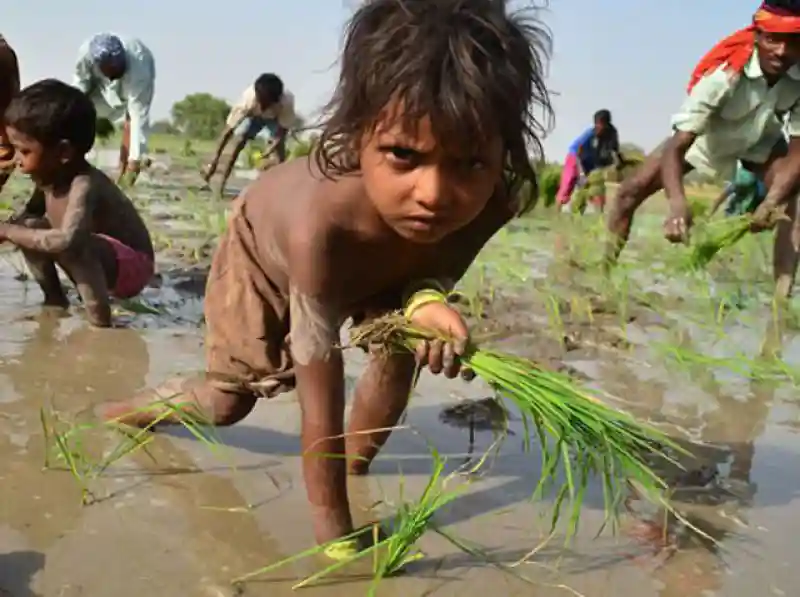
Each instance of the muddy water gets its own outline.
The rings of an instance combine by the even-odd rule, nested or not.
[[[670,526],[667,549],[645,538],[649,527],[627,520],[621,536],[592,539],[603,518],[601,494],[593,489],[586,502],[581,535],[566,553],[557,540],[531,553],[546,537],[546,504],[530,504],[529,497],[539,475],[538,456],[522,453],[522,427],[516,419],[492,468],[440,515],[437,522],[534,582],[535,587],[460,551],[432,532],[420,542],[427,557],[401,577],[384,582],[381,595],[560,595],[668,597],[794,595],[800,561],[792,549],[800,526],[795,496],[800,490],[800,447],[794,391],[784,383],[775,387],[747,382],[726,371],[674,369],[653,346],[682,321],[702,351],[724,351],[734,345],[755,354],[763,339],[767,311],[757,306],[726,323],[727,344],[719,345],[699,322],[706,312],[635,307],[629,315],[598,312],[591,326],[563,315],[558,326],[541,298],[548,292],[587,294],[581,272],[552,263],[551,250],[558,239],[538,224],[502,235],[482,264],[486,289],[502,279],[507,292],[488,315],[507,332],[500,345],[584,376],[588,382],[629,402],[631,410],[696,443],[697,460],[683,477],[669,470],[683,514],[719,542],[711,547],[678,526]],[[215,455],[185,432],[160,433],[153,445],[154,463],[141,454],[128,458],[91,486],[99,501],[83,507],[79,488],[68,472],[42,469],[45,457],[40,411],[43,406],[80,421],[95,402],[122,397],[174,374],[202,368],[200,319],[203,260],[191,267],[164,251],[161,282],[145,292],[145,301],[163,311],[159,315],[123,314],[124,328],[98,331],[87,327],[77,311],[66,317],[40,309],[38,289],[20,281],[14,255],[0,259],[0,435],[4,456],[0,470],[4,498],[0,516],[0,589],[18,596],[162,596],[289,595],[293,583],[317,569],[318,562],[299,563],[234,591],[231,580],[312,545],[298,458],[299,415],[293,394],[260,404],[245,422],[218,434],[228,449]],[[390,512],[402,482],[405,492],[415,496],[427,481],[431,463],[426,441],[432,441],[457,467],[470,451],[468,431],[441,422],[442,408],[489,396],[481,383],[448,382],[425,375],[417,388],[405,423],[409,429],[395,433],[368,478],[351,480],[351,497],[357,522],[376,520]],[[152,215],[154,229],[181,242],[203,236],[189,221],[198,204],[179,194],[195,177],[175,169],[156,172],[136,190],[138,202]],[[312,596],[364,595],[368,585],[358,567],[333,584],[307,591]],[[677,297],[690,294],[684,285],[666,283],[639,269],[635,275]],[[363,356],[349,355],[346,374],[351,388],[363,366]],[[114,437],[99,434],[88,448],[99,453],[113,445]],[[790,334],[785,340],[785,358],[797,365],[798,345]],[[474,451],[479,454],[493,442],[491,432],[477,432]]]

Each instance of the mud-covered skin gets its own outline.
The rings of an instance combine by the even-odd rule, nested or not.
[[[132,203],[124,194],[105,174],[87,164],[73,176],[58,185],[37,187],[24,209],[0,225],[0,238],[16,245],[22,250],[33,276],[41,287],[48,305],[67,306],[68,302],[58,281],[55,265],[61,266],[76,285],[90,320],[95,325],[106,327],[112,324],[109,302],[109,288],[113,288],[117,279],[117,265],[115,252],[111,245],[96,234],[103,234],[115,238],[130,247],[153,258],[154,252],[147,228]]]

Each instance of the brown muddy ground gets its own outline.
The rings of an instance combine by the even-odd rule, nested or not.
[[[625,400],[635,414],[663,425],[678,438],[699,443],[688,472],[665,471],[686,516],[718,541],[712,546],[673,523],[664,543],[654,536],[653,526],[624,518],[622,535],[593,538],[603,519],[602,497],[596,487],[587,498],[579,539],[565,552],[559,537],[533,553],[547,535],[547,504],[529,502],[539,474],[539,455],[522,453],[522,430],[517,419],[491,468],[438,517],[438,523],[536,584],[528,584],[476,557],[466,555],[432,532],[420,542],[427,557],[381,587],[380,595],[561,595],[662,597],[796,595],[800,558],[792,555],[800,523],[794,499],[800,488],[796,393],[788,382],[754,382],[721,366],[677,367],[656,343],[692,345],[696,354],[726,355],[741,349],[754,356],[761,346],[770,316],[763,297],[768,289],[761,248],[753,247],[754,261],[733,276],[722,266],[712,282],[669,278],[660,273],[667,247],[656,237],[657,224],[642,219],[641,232],[627,256],[625,289],[601,293],[593,260],[599,246],[590,219],[575,223],[543,217],[516,225],[498,237],[464,282],[478,330],[494,332],[496,345],[540,360]],[[80,421],[95,402],[123,397],[176,373],[187,373],[202,367],[201,292],[205,264],[224,205],[188,189],[198,183],[192,170],[177,164],[153,170],[134,192],[161,245],[160,279],[143,298],[161,314],[122,314],[120,330],[91,330],[76,310],[67,317],[41,311],[38,289],[19,279],[19,256],[5,252],[0,263],[0,314],[4,330],[0,346],[0,440],[4,445],[0,477],[4,489],[0,523],[0,594],[44,597],[290,595],[292,584],[315,569],[314,561],[289,567],[234,591],[230,580],[312,545],[298,455],[299,416],[292,394],[261,404],[244,423],[219,433],[228,451],[216,456],[185,432],[160,433],[153,448],[156,464],[137,453],[91,485],[99,501],[83,507],[80,490],[68,472],[43,469],[45,453],[39,409],[51,409]],[[405,492],[414,496],[426,483],[432,462],[425,441],[432,441],[457,467],[470,449],[463,404],[490,396],[486,386],[422,377],[402,430],[395,432],[369,478],[351,480],[353,508],[359,522],[373,521],[390,512],[402,479]],[[333,584],[306,591],[311,596],[361,595],[366,593],[365,569],[355,569]],[[797,365],[798,343],[790,330],[783,339],[784,362]],[[348,381],[353,384],[364,361],[355,351],[347,362]],[[493,441],[492,432],[476,431],[476,454]],[[108,450],[114,439],[100,434],[88,449]],[[721,296],[739,307],[722,319]],[[455,405],[463,405],[456,419],[440,416]]]

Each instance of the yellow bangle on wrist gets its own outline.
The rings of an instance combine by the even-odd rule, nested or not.
[[[414,313],[421,307],[427,304],[436,302],[437,303],[447,304],[447,296],[442,291],[431,289],[424,289],[418,291],[412,295],[407,304],[404,311],[404,315],[407,319],[411,319]]]

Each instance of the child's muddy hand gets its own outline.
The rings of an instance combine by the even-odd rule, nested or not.
[[[460,375],[466,379],[471,379],[475,374],[461,365],[461,358],[466,352],[469,341],[469,331],[466,323],[460,313],[445,303],[433,302],[423,305],[414,311],[410,321],[422,328],[437,332],[449,340],[441,339],[420,342],[416,350],[416,356],[420,365],[427,366],[431,373],[436,374],[444,373],[447,378],[453,379]]]

